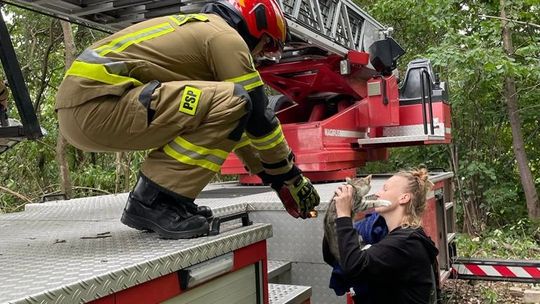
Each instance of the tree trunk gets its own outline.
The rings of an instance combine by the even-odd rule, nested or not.
[[[60,183],[62,191],[68,199],[72,197],[72,183],[70,177],[70,172],[69,167],[66,156],[66,152],[67,142],[66,140],[59,130],[58,139],[57,137],[56,155],[60,173]],[[76,50],[73,36],[70,23],[61,20],[61,24],[63,32],[65,48],[65,66],[66,70],[70,67],[72,63],[75,59],[76,54]]]
[[[513,138],[513,147],[517,162],[521,180],[525,195],[529,218],[535,220],[540,219],[540,203],[532,174],[530,169],[527,155],[525,149],[521,127],[521,121],[518,109],[518,99],[514,77],[510,76],[506,76],[504,82],[504,95],[506,102]],[[502,25],[503,46],[505,53],[509,56],[513,56],[514,51],[512,41],[511,30],[508,26],[508,22],[506,18],[505,4],[505,0],[500,0],[500,14]]]

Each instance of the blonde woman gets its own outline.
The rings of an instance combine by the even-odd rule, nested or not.
[[[347,279],[353,284],[362,283],[367,285],[368,297],[357,298],[353,297],[356,303],[431,303],[433,299],[433,287],[435,283],[432,266],[435,262],[438,251],[433,242],[425,233],[421,226],[421,217],[426,205],[426,195],[433,185],[428,179],[428,173],[426,169],[417,169],[408,171],[402,171],[389,178],[377,194],[379,198],[390,201],[392,205],[385,207],[379,207],[374,210],[385,219],[389,234],[379,242],[367,248],[360,248],[357,231],[353,228],[351,215],[353,188],[348,185],[342,185],[337,189],[335,198],[338,218],[336,222],[341,260],[339,261]]]

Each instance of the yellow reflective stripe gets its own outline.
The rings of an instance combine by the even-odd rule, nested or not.
[[[228,155],[228,152],[218,149],[209,149],[189,142],[181,137],[177,137],[174,141],[164,146],[163,150],[168,155],[180,162],[205,168],[215,172],[218,172],[225,159]]]
[[[136,86],[142,85],[142,83],[136,79],[129,77],[117,75],[109,73],[104,65],[100,64],[88,63],[75,60],[69,70],[66,73],[66,78],[68,75],[75,76],[90,79],[109,84],[113,85],[122,84],[128,82],[132,82]]]
[[[259,86],[265,85],[264,84],[261,79],[260,81],[258,81],[254,83],[247,85],[244,86],[244,89],[247,91],[249,91]]]
[[[181,137],[178,137],[173,141],[182,147],[186,149],[197,153],[201,155],[213,155],[224,160],[228,155],[229,153],[223,150],[219,149],[210,149],[200,146],[191,143]]]
[[[219,172],[221,166],[205,160],[203,159],[193,159],[185,155],[181,154],[172,148],[168,145],[165,145],[163,149],[166,154],[180,162],[185,163],[191,165],[202,167],[206,169],[210,170],[214,172]]]
[[[174,31],[173,26],[169,23],[163,23],[158,25],[154,26],[132,33],[122,36],[112,41],[107,44],[97,48],[96,51],[99,55],[103,56],[111,52],[120,52],[132,45],[143,41],[152,39],[166,34]]]
[[[199,14],[189,14],[187,15],[175,15],[168,17],[172,20],[179,26],[194,19],[200,21],[207,21],[208,19],[207,17]]]
[[[261,86],[264,84],[261,78],[260,79],[260,74],[256,71],[251,73],[243,75],[238,77],[227,79],[224,81],[236,83],[241,85],[248,91],[256,87]]]
[[[236,144],[233,150],[235,150],[239,149],[243,147],[251,144],[251,140],[249,139],[245,133],[244,134],[240,140],[240,142]]]
[[[250,137],[251,143],[257,150],[267,150],[272,148],[278,145],[283,142],[285,138],[282,132],[281,125],[278,125],[278,126],[273,132],[268,135],[261,138],[256,138]]]

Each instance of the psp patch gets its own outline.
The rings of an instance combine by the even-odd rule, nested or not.
[[[180,103],[180,106],[179,111],[189,115],[194,116],[196,113],[198,105],[202,91],[196,88],[190,86],[186,86],[183,93]]]

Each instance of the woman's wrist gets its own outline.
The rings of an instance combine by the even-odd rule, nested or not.
[[[336,214],[338,218],[343,217],[351,217],[351,216],[350,212],[343,212],[337,211]]]

